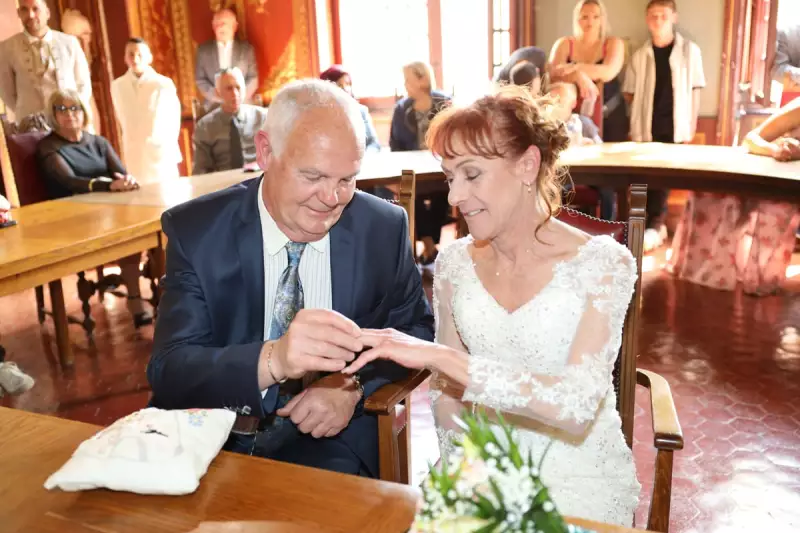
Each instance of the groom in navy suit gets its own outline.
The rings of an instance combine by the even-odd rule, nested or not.
[[[357,102],[333,84],[314,79],[289,83],[273,99],[264,129],[256,137],[257,157],[263,176],[178,206],[164,213],[161,223],[168,238],[165,290],[159,309],[152,356],[147,372],[153,392],[152,405],[165,409],[226,408],[237,412],[237,421],[225,449],[351,474],[378,477],[377,419],[362,411],[363,400],[382,386],[405,377],[407,370],[386,361],[375,361],[353,377],[338,372],[364,348],[360,338],[360,328],[394,328],[425,340],[433,340],[433,320],[412,255],[406,213],[399,207],[354,189],[365,147],[365,132]]]

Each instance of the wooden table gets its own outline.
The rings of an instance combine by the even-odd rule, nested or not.
[[[196,493],[185,496],[147,496],[104,490],[78,492],[48,491],[43,488],[45,480],[66,462],[78,445],[100,429],[96,426],[0,407],[0,485],[0,529],[5,533],[94,533],[229,532],[233,533],[356,532],[376,532],[397,533],[406,531],[412,522],[419,493],[410,486],[349,476],[225,452],[214,460]],[[575,520],[569,520],[595,529],[599,533],[633,533],[630,529]]]
[[[753,196],[782,199],[800,199],[800,161],[785,163],[766,157],[746,153],[743,148],[706,145],[693,145],[629,142],[577,147],[566,150],[560,158],[560,163],[567,166],[574,181],[580,184],[625,188],[634,183],[642,183],[654,188],[731,193]]]
[[[633,183],[642,183],[652,187],[724,192],[770,196],[800,198],[800,161],[785,163],[766,157],[746,153],[741,147],[628,142],[576,147],[565,150],[560,157],[560,163],[568,167],[571,177],[579,184],[626,187]],[[411,152],[384,152],[365,159],[358,177],[359,185],[380,185],[399,181],[402,170],[414,170],[420,181],[443,180],[440,163],[429,151]]]
[[[657,188],[720,192],[784,199],[800,199],[800,161],[784,163],[765,157],[745,153],[742,148],[705,145],[690,145],[651,143],[607,143],[599,145],[570,148],[563,152],[559,162],[568,167],[571,176],[577,184],[606,186],[626,190],[632,183],[640,183]],[[85,203],[102,203],[169,207],[258,175],[237,170],[183,178],[164,184],[147,184],[137,191],[126,193],[96,193],[71,197],[70,201]],[[428,151],[370,153],[365,156],[360,173],[357,178],[359,187],[398,184],[403,170],[413,170],[419,182],[443,181],[441,187],[445,188],[440,162]]]
[[[58,351],[62,364],[72,364],[72,352],[68,337],[61,278],[108,263],[139,252],[150,250],[154,259],[153,267],[159,277],[164,270],[160,221],[161,209],[142,207],[76,203],[63,200],[56,200],[13,209],[11,213],[18,225],[0,230],[0,297],[49,283]]]
[[[238,170],[225,171],[179,178],[159,183],[143,184],[139,190],[123,193],[115,193],[105,192],[77,195],[67,198],[69,202],[103,204],[148,206],[169,208],[200,196],[217,191],[248,179],[258,177],[261,173]],[[443,180],[440,164],[429,151],[399,152],[385,152],[365,154],[360,173],[357,178],[359,187],[369,187],[375,185],[392,185],[398,183],[403,170],[414,170],[418,181],[436,181]]]
[[[225,188],[248,179],[258,177],[261,173],[247,172],[240,170],[232,170],[207,174],[172,179],[161,182],[156,182],[144,184],[138,190],[121,193],[117,192],[99,192],[87,194],[75,195],[64,200],[75,203],[82,203],[158,207],[164,210],[190,200]]]

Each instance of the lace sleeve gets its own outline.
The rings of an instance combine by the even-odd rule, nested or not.
[[[455,382],[442,373],[434,371],[430,383],[430,396],[440,448],[443,456],[448,456],[453,450],[453,443],[461,430],[454,420],[455,415],[460,417],[466,405],[459,399],[463,394],[463,387],[459,387]],[[435,320],[435,342],[445,345],[462,352],[467,352],[455,325],[453,314],[453,286],[448,274],[448,264],[447,252],[441,252],[436,262],[433,291],[433,304]]]
[[[612,385],[612,371],[621,343],[621,334],[625,315],[632,296],[637,273],[635,260],[627,250],[614,249],[613,255],[593,257],[594,267],[580,265],[584,271],[577,282],[579,290],[585,291],[586,303],[569,351],[568,359],[562,371],[554,375],[538,375],[478,354],[471,354],[469,361],[469,381],[463,400],[482,404],[491,408],[526,416],[574,434],[582,434],[595,417],[598,407]]]

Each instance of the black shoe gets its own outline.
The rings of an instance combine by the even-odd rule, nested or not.
[[[134,300],[141,300],[141,297],[132,297],[128,296],[128,308],[132,315],[135,328],[138,329],[144,326],[152,324],[154,322],[154,318],[152,313],[145,310],[139,311],[137,312],[132,309],[131,302]]]

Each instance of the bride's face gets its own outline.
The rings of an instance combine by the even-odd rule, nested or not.
[[[539,169],[539,150],[533,147],[518,159],[496,158],[492,159],[469,154],[450,159],[446,158],[442,160],[442,166],[450,189],[448,199],[450,205],[457,207],[464,217],[471,235],[477,240],[489,240],[502,235],[504,231],[512,231],[517,227],[515,223],[531,209],[532,200],[526,184],[531,183],[535,192],[535,178]]]

